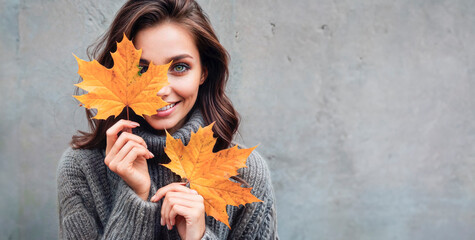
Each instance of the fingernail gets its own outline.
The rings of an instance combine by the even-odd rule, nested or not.
[[[131,122],[131,125],[138,126],[140,126],[139,123],[133,122]]]
[[[155,202],[157,197],[155,194],[150,200],[151,202]],[[163,224],[162,223],[162,225],[163,225]]]
[[[195,190],[193,190],[191,191],[195,194],[197,194],[199,193]]]
[[[150,154],[153,159],[154,155],[153,153],[149,151]]]
[[[160,221],[161,226],[164,226],[165,225],[164,220],[162,217]]]
[[[168,230],[171,230],[172,228],[168,223],[167,226]]]

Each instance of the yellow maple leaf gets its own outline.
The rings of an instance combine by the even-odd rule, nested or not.
[[[165,152],[172,162],[165,164],[161,164],[189,182],[190,188],[196,190],[204,199],[205,210],[206,214],[224,223],[230,228],[226,209],[226,205],[238,206],[254,202],[262,202],[251,193],[251,188],[243,188],[240,183],[233,182],[229,178],[238,174],[237,170],[246,166],[246,162],[248,157],[257,146],[247,149],[239,149],[237,146],[214,153],[213,150],[216,140],[213,136],[212,128],[214,123],[206,127],[201,128],[195,133],[191,133],[190,141],[186,147],[180,139],[175,139],[167,132]]]
[[[150,63],[146,72],[141,74],[139,64],[142,50],[137,50],[129,39],[124,35],[123,40],[117,44],[117,52],[111,53],[114,64],[112,68],[108,69],[95,60],[89,62],[82,60],[75,56],[79,66],[78,74],[82,77],[83,81],[75,85],[84,90],[88,91],[88,93],[80,96],[73,96],[78,100],[87,108],[93,108],[97,109],[97,113],[93,118],[100,119],[106,119],[110,116],[117,116],[123,111],[124,107],[131,107],[137,115],[151,115],[155,114],[157,109],[164,107],[167,103],[157,96],[157,92],[163,87],[169,84],[167,78],[168,70],[171,62],[165,65],[156,65]]]

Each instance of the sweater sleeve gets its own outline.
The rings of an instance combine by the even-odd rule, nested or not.
[[[247,204],[240,215],[235,221],[235,226],[231,234],[233,239],[278,239],[277,230],[277,219],[275,205],[275,198],[269,170],[265,160],[254,150],[248,159],[247,164],[248,168],[241,169],[241,176],[251,185],[252,189],[251,193],[264,202]]]
[[[213,218],[207,217],[207,228],[202,240],[223,239],[278,239],[277,228],[277,219],[275,205],[275,198],[268,167],[264,159],[258,153],[254,151],[247,160],[247,164],[248,168],[244,168],[239,170],[241,177],[249,183],[253,189],[251,193],[264,202],[253,203],[247,204],[238,208],[230,206],[227,207],[228,213],[231,217],[230,221],[231,229]]]
[[[111,212],[104,227],[94,209],[94,200],[91,192],[94,191],[95,184],[90,185],[80,164],[81,159],[85,156],[80,156],[81,151],[69,150],[63,155],[58,168],[58,190],[60,235],[60,239],[154,239],[154,232],[155,216],[159,207],[157,204],[144,201],[138,197],[132,189],[123,181],[119,181],[114,191],[115,194]]]

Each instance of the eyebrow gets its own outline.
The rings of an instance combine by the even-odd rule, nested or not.
[[[177,55],[169,58],[164,62],[168,63],[172,61],[174,61],[172,62],[178,61],[185,58],[189,58],[193,59],[193,57],[191,55],[187,54],[179,54],[181,55]],[[140,63],[145,64],[147,64],[147,66],[150,62],[148,60],[140,58]]]

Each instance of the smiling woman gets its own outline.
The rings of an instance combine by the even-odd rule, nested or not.
[[[206,70],[201,67],[200,55],[193,38],[186,29],[175,23],[168,23],[166,22],[140,31],[135,37],[134,45],[139,49],[143,50],[142,58],[144,62],[152,62],[156,64],[165,64],[173,60],[168,77],[169,85],[163,88],[157,93],[162,99],[171,104],[161,109],[157,110],[157,114],[150,116],[145,116],[145,120],[155,129],[167,129],[171,134],[183,126],[187,116],[195,104],[198,94],[198,90],[201,84],[203,84],[207,76]]]
[[[156,92],[168,105],[157,110],[155,114],[143,118],[132,113],[129,121],[125,119],[125,111],[116,118],[111,117],[106,120],[91,119],[94,112],[85,110],[91,127],[91,132],[81,132],[72,139],[71,146],[62,156],[58,169],[58,186],[60,238],[67,239],[260,239],[277,239],[274,193],[265,161],[254,151],[247,160],[247,168],[239,169],[240,177],[253,188],[252,194],[263,201],[239,207],[227,207],[231,229],[222,223],[205,215],[204,200],[198,193],[179,183],[180,178],[159,163],[166,163],[170,161],[164,152],[165,142],[164,130],[170,132],[174,138],[180,138],[186,145],[189,141],[191,133],[197,131],[199,127],[214,123],[213,130],[217,138],[216,151],[233,146],[232,140],[239,124],[238,115],[225,93],[228,76],[228,54],[219,42],[208,20],[197,3],[190,0],[130,0],[121,8],[107,33],[99,40],[92,57],[105,67],[111,68],[114,64],[110,53],[116,51],[116,43],[122,39],[123,34],[133,41],[136,48],[142,50],[140,64],[137,69],[138,74],[146,73],[149,64],[166,64],[172,62],[168,71],[169,85]],[[151,201],[155,193],[161,200],[157,202],[157,196]]]

